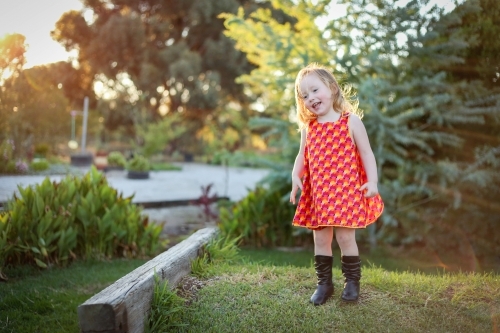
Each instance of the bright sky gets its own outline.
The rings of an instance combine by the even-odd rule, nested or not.
[[[28,47],[26,54],[27,61],[25,68],[43,64],[55,62],[63,60],[67,60],[69,55],[62,46],[50,37],[50,31],[54,30],[55,24],[64,12],[71,10],[78,10],[82,9],[82,3],[78,0],[0,0],[0,38],[6,34],[19,33],[25,36]]]

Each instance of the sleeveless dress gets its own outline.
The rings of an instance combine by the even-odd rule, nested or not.
[[[349,119],[350,113],[345,113],[335,122],[318,123],[317,120],[313,120],[308,124],[304,155],[303,188],[293,220],[292,225],[317,230],[330,226],[334,227],[363,228],[376,221],[382,213],[384,205],[382,199],[379,194],[371,198],[364,198],[364,191],[359,190],[360,186],[367,182],[367,176],[358,150],[349,133]]]

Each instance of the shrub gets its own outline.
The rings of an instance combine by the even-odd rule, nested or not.
[[[125,168],[126,164],[126,160],[124,156],[121,152],[117,151],[113,151],[111,152],[110,152],[107,159],[108,163],[108,166],[113,167],[121,167]]]
[[[15,146],[13,140],[4,140],[0,145],[0,158],[5,161],[11,160],[13,157],[15,149]]]
[[[6,140],[1,142],[0,147],[0,173],[15,173],[16,169],[16,166],[14,160],[13,161],[14,156],[15,146],[13,141],[11,140]]]
[[[150,165],[149,160],[144,157],[144,156],[136,154],[127,164],[127,170],[132,171],[149,171],[150,169]]]
[[[49,164],[47,160],[45,159],[36,159],[32,161],[30,165],[31,170],[36,171],[43,171],[48,169],[49,168]]]
[[[26,162],[19,160],[18,160],[15,165],[16,167],[16,172],[19,173],[23,174],[28,172],[29,168]]]
[[[231,207],[221,207],[219,215],[219,227],[224,235],[234,238],[242,237],[240,245],[247,245],[255,247],[280,246],[295,246],[302,245],[311,241],[310,231],[306,229],[293,227],[291,223],[295,212],[295,206],[288,203],[290,188],[288,182],[283,182],[284,184],[280,186],[271,186],[269,189],[259,186],[240,201],[235,204]]]
[[[44,158],[46,158],[47,157],[50,150],[50,146],[46,143],[42,143],[35,145],[34,151],[35,157]]]
[[[124,197],[107,184],[107,179],[93,165],[90,171],[82,177],[68,176],[60,182],[51,182],[48,177],[40,184],[33,187],[18,187],[19,195],[15,195],[8,203],[5,211],[0,213],[0,266],[34,263],[43,268],[53,264],[64,265],[72,259],[84,258],[134,257],[154,254],[159,246],[158,241],[162,226],[148,223],[148,218],[141,215],[141,209],[132,203],[132,197]]]
[[[167,148],[169,147],[170,143],[183,135],[186,131],[186,126],[183,125],[182,118],[179,114],[175,113],[164,118],[156,122],[151,123],[144,127],[139,129],[138,135],[142,138],[144,144],[141,151],[145,156],[150,157],[163,152]]]
[[[2,167],[2,173],[11,174],[16,174],[16,164],[14,160],[9,160],[11,161],[7,161]]]

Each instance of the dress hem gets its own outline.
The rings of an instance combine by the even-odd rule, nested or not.
[[[292,226],[306,228],[312,230],[318,229],[322,229],[326,227],[335,227],[339,228],[339,227],[343,228],[358,229],[365,229],[370,225],[376,222],[378,218],[382,215],[384,207],[382,204],[382,208],[379,214],[372,220],[367,223],[363,226],[352,226],[334,225],[330,224],[326,225],[318,225],[313,227],[309,226],[292,223]]]

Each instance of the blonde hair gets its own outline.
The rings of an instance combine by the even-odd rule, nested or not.
[[[304,102],[303,98],[300,92],[300,84],[303,78],[310,74],[315,74],[331,91],[333,95],[333,109],[338,113],[349,112],[358,115],[361,119],[362,115],[362,111],[358,108],[359,102],[354,96],[355,95],[351,85],[347,84],[340,87],[335,77],[327,68],[316,63],[311,63],[298,72],[295,82],[295,96],[297,111],[297,117],[299,128],[299,130],[306,128],[310,121],[318,117],[306,108]]]

